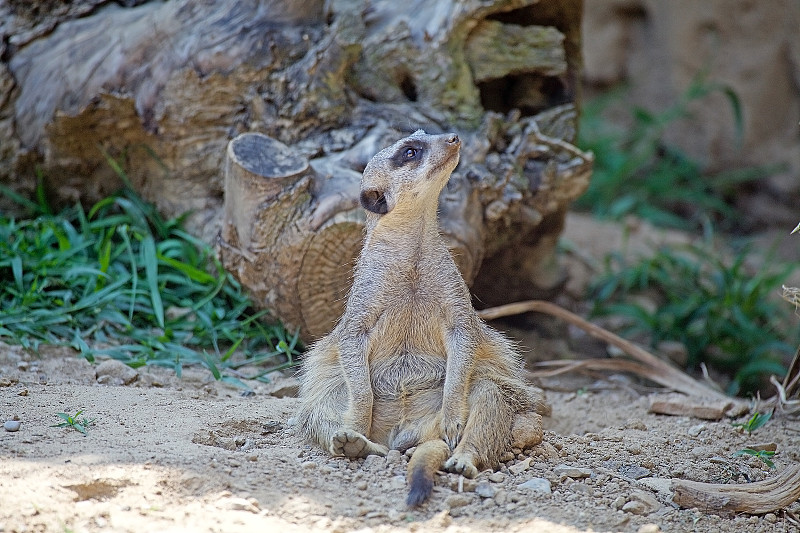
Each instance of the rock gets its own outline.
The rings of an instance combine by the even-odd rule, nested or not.
[[[507,491],[503,489],[499,489],[494,497],[494,500],[497,505],[502,505],[506,503],[508,496],[508,495]]]
[[[638,490],[634,490],[629,497],[629,502],[621,509],[624,511],[641,515],[649,514],[658,510],[661,506],[659,501],[649,493]],[[632,503],[641,504],[630,508],[642,511],[638,512],[631,510],[626,510],[625,507]]]
[[[386,456],[386,464],[391,465],[401,464],[402,460],[402,455],[400,451],[392,449],[394,450],[389,450]]]
[[[647,523],[649,524],[644,524],[637,529],[637,533],[660,533],[661,529],[659,525],[654,523]]]
[[[316,469],[318,465],[313,461],[305,461],[301,463],[301,467],[305,470],[311,470]]]
[[[512,448],[516,448],[521,449],[530,448],[542,442],[543,437],[542,420],[542,416],[536,413],[530,412],[516,415],[512,427]]]
[[[636,501],[629,501],[622,506],[622,511],[633,514],[638,515],[644,515],[649,514],[647,510],[645,505],[640,502]]]
[[[481,481],[477,483],[474,492],[482,498],[492,498],[497,494],[497,489],[488,481]]]
[[[501,454],[499,459],[501,463],[502,462],[505,463],[514,459],[515,455],[510,451],[506,451]]]
[[[632,429],[642,431],[647,431],[647,427],[643,421],[637,418],[632,418],[626,422],[624,427],[627,429]]]
[[[366,481],[362,480],[355,483],[355,488],[359,490],[365,490],[368,488],[368,484]]]
[[[669,478],[649,477],[648,478],[642,479],[638,481],[638,485],[653,491],[667,499],[672,493],[671,484],[673,480]]]
[[[518,489],[525,489],[540,493],[547,494],[551,494],[552,492],[551,486],[550,482],[546,478],[532,478],[525,482],[518,485]]]
[[[588,468],[574,467],[562,464],[557,466],[553,469],[553,473],[558,476],[564,476],[569,477],[573,479],[580,479],[590,477],[593,471]]]
[[[298,396],[299,392],[299,379],[293,376],[289,377],[278,376],[278,377],[273,378],[271,382],[267,384],[265,392],[271,396],[279,398],[294,398]]]
[[[637,480],[643,478],[647,477],[651,475],[651,471],[639,465],[621,465],[618,470],[623,476],[629,477]]]
[[[21,423],[20,421],[16,420],[9,420],[4,423],[4,427],[5,431],[10,432],[16,432],[20,429]]]
[[[623,496],[619,496],[612,502],[612,506],[614,509],[621,510],[626,503],[627,503],[627,499]]]
[[[532,460],[531,458],[527,458],[513,465],[508,467],[508,469],[512,474],[517,475],[521,474],[523,472],[528,469]]]
[[[238,511],[247,511],[253,513],[258,513],[259,509],[250,501],[243,498],[233,497],[229,497],[220,501],[220,506],[224,509]]]
[[[489,481],[490,481],[494,483],[501,483],[505,480],[506,476],[501,472],[494,472],[488,477]]]
[[[698,424],[691,427],[687,430],[687,434],[691,437],[695,437],[699,436],[702,431],[706,429],[706,425],[701,423],[702,424]]]
[[[387,462],[386,458],[376,455],[368,455],[364,460],[362,467],[363,470],[373,472],[384,470],[386,467]]]
[[[454,494],[446,498],[445,504],[451,509],[462,507],[469,505],[472,501],[472,497],[466,493],[462,493],[458,494]]]
[[[137,380],[139,376],[138,372],[120,361],[114,359],[110,359],[104,361],[97,366],[95,373],[98,383],[117,386],[122,385],[127,385]]]

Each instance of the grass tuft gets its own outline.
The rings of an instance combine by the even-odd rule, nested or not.
[[[217,378],[245,387],[240,378],[267,380],[267,373],[292,366],[300,348],[297,335],[289,335],[281,325],[266,325],[260,320],[267,312],[256,312],[238,282],[223,268],[210,247],[185,231],[182,218],[167,220],[133,191],[119,165],[113,165],[126,185],[121,191],[96,203],[87,212],[80,204],[54,214],[43,193],[37,195],[38,203],[26,201],[20,204],[33,212],[30,218],[19,220],[0,214],[0,336],[36,352],[41,344],[69,345],[91,362],[100,355],[118,359],[133,367],[156,365],[172,368],[179,376],[183,366],[201,364]],[[262,369],[248,376],[237,370],[247,365],[261,365]]]

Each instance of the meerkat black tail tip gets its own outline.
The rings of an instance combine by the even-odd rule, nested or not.
[[[442,440],[426,441],[418,446],[409,462],[407,475],[409,490],[406,502],[409,507],[417,507],[429,499],[433,489],[435,473],[449,457],[450,451],[446,443]]]
[[[413,471],[409,472],[409,490],[406,502],[408,507],[418,507],[428,500],[432,492],[433,486],[433,472],[427,472],[423,465],[419,465]]]

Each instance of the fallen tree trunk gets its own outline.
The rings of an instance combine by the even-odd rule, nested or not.
[[[373,153],[420,127],[430,132],[455,131],[463,138],[462,161],[441,199],[442,230],[466,279],[485,306],[549,295],[564,281],[555,259],[555,245],[568,206],[587,186],[593,159],[574,148],[580,56],[581,1],[469,0],[415,3],[368,0],[172,1],[168,2],[84,0],[55,11],[26,4],[1,5],[3,46],[0,62],[0,125],[0,179],[22,193],[33,193],[37,166],[43,170],[53,199],[92,201],[119,186],[104,154],[117,158],[138,190],[169,216],[190,211],[189,228],[210,242],[220,239],[221,258],[257,299],[309,340],[321,335],[337,317],[348,286],[349,266],[360,245],[361,221],[356,202],[359,175]],[[295,175],[259,164],[258,150],[237,154],[225,150],[232,138],[251,132],[267,136],[253,143],[276,148],[295,163]]]

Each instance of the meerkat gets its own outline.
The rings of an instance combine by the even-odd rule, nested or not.
[[[435,472],[440,469],[474,478],[481,468],[493,468],[510,443],[515,415],[548,410],[541,392],[522,379],[522,362],[510,341],[479,319],[472,305],[469,290],[438,231],[438,197],[459,160],[461,143],[456,134],[430,135],[420,130],[376,154],[364,169],[359,200],[366,211],[366,233],[362,251],[355,266],[354,279],[342,317],[332,331],[310,348],[303,361],[300,390],[301,406],[296,420],[303,435],[334,455],[354,458],[417,447],[408,463],[408,505],[414,507],[424,502],[431,494]]]

